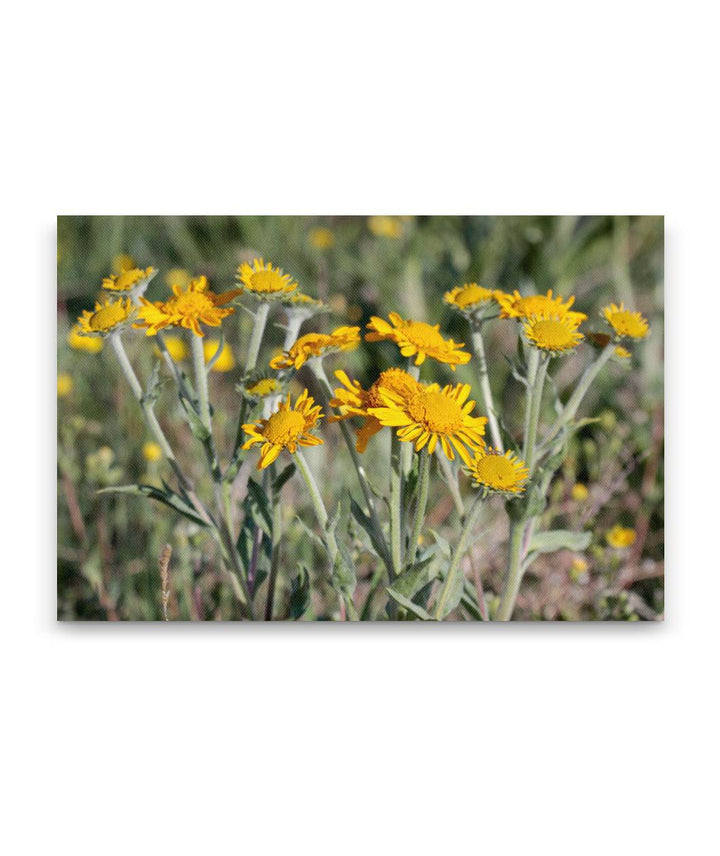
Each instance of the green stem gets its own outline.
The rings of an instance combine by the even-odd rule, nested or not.
[[[390,494],[390,533],[392,564],[399,574],[403,564],[402,551],[402,500],[403,486],[401,452],[401,442],[393,432],[391,443]]]
[[[523,521],[511,523],[508,551],[508,572],[505,587],[495,619],[501,621],[508,621],[511,617],[519,590],[522,577],[522,555],[526,523]]]
[[[527,364],[527,373],[525,395],[524,430],[523,431],[523,459],[526,459],[527,451],[527,438],[529,434],[533,396],[533,389],[539,363],[539,352],[535,347],[526,346],[530,349]]]
[[[211,419],[209,405],[208,386],[203,344],[202,338],[192,333],[191,338],[191,348],[196,388],[197,388],[200,417],[205,428],[211,431]]]
[[[549,444],[565,425],[574,418],[584,397],[593,381],[612,355],[616,347],[616,343],[610,342],[603,350],[596,359],[585,371],[567,403],[560,414],[556,418],[543,442],[543,446]]]
[[[250,340],[248,346],[248,351],[245,368],[245,374],[248,374],[255,369],[269,313],[270,305],[268,302],[261,302],[254,316],[254,324]]]
[[[272,621],[275,590],[279,566],[280,556],[280,546],[282,530],[282,506],[280,502],[280,497],[275,495],[274,490],[271,497],[273,512],[272,547],[271,561],[264,618],[267,621]],[[274,464],[271,471],[272,475],[270,483],[272,484],[275,474]]]
[[[437,459],[442,470],[454,503],[457,512],[461,522],[465,519],[465,506],[460,492],[456,475],[451,463],[444,454],[439,454]]]
[[[529,471],[531,477],[535,463],[537,450],[537,432],[545,379],[549,361],[549,357],[543,355],[536,371],[531,396],[530,415],[527,434],[524,439],[523,457]]]
[[[435,619],[440,621],[444,617],[446,602],[453,588],[455,579],[460,567],[461,561],[465,554],[474,528],[482,510],[482,493],[478,493],[468,513],[448,571],[435,606]]]
[[[490,385],[484,345],[481,328],[482,322],[474,322],[472,329],[472,336],[473,346],[477,360],[479,379],[484,404],[488,419],[493,444],[499,451],[504,452],[501,434]]]
[[[430,455],[426,446],[420,452],[419,462],[416,511],[413,526],[411,533],[408,552],[405,563],[406,567],[411,567],[415,560],[424,523],[428,497],[429,487]]]

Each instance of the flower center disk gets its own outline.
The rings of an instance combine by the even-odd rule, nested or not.
[[[462,427],[462,409],[457,402],[440,392],[421,390],[413,395],[408,404],[408,412],[415,422],[424,426],[429,431],[440,434],[447,434],[452,433]]]
[[[285,445],[296,438],[302,432],[305,425],[305,417],[299,412],[291,410],[287,411],[280,411],[272,415],[269,419],[263,432],[264,437],[271,443],[277,445]]]
[[[443,348],[446,343],[440,333],[433,327],[425,322],[410,322],[404,326],[402,331],[406,338],[417,347],[422,348]]]
[[[109,329],[126,317],[125,311],[120,302],[116,304],[105,306],[93,314],[89,320],[89,326],[94,330],[101,331]]]
[[[517,475],[513,464],[507,457],[500,455],[488,455],[477,462],[476,467],[476,474],[479,480],[486,484],[490,485],[497,488],[506,488],[513,487],[517,480]]]

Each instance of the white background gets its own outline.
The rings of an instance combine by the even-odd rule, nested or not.
[[[526,3],[233,3],[75,2],[9,5],[3,20],[2,248],[3,438],[2,653],[2,841],[7,854],[307,853],[324,854],[493,852],[502,854],[711,853],[717,845],[717,640],[718,636],[717,425],[718,236],[717,27],[710,3],[564,2]],[[667,622],[662,626],[237,627],[59,626],[54,623],[55,571],[54,217],[58,213],[649,213],[667,217]]]

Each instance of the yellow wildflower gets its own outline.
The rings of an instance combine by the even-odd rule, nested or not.
[[[471,353],[462,350],[464,343],[456,343],[452,340],[447,340],[439,333],[439,326],[411,320],[405,320],[395,312],[391,312],[388,317],[391,323],[373,315],[367,327],[371,331],[364,336],[368,342],[393,341],[399,348],[402,355],[406,357],[415,356],[415,365],[420,365],[429,357],[439,362],[449,364],[454,371],[457,365],[463,365],[470,361]]]
[[[73,390],[74,386],[73,378],[68,373],[62,373],[57,376],[57,394],[58,398],[63,398],[69,396]]]
[[[576,331],[580,322],[567,315],[563,316],[530,315],[523,325],[524,333],[531,345],[550,355],[559,355],[574,349],[583,338],[582,334]]]
[[[646,337],[649,331],[649,325],[647,321],[640,312],[635,312],[625,309],[624,305],[621,301],[620,305],[611,304],[602,310],[602,314],[613,329],[619,338],[628,337],[635,339],[640,339]]]
[[[396,239],[402,236],[403,230],[401,221],[397,217],[383,216],[373,216],[368,219],[368,227],[375,236],[393,239]]]
[[[124,269],[118,274],[112,274],[102,280],[102,287],[107,290],[121,292],[134,298],[140,297],[145,291],[150,282],[158,272],[151,266],[146,269],[136,268]]]
[[[120,274],[135,267],[135,259],[129,254],[125,253],[121,253],[114,256],[112,264],[116,274]]]
[[[188,357],[189,350],[187,344],[180,336],[172,335],[163,336],[163,340],[166,348],[172,359],[177,362],[184,360]]]
[[[497,301],[502,292],[482,287],[476,283],[472,282],[457,287],[445,293],[444,302],[456,310],[471,314],[497,306]]]
[[[244,388],[247,394],[253,397],[262,398],[278,393],[281,389],[281,385],[277,378],[269,377],[263,377]]]
[[[332,350],[350,350],[356,348],[360,342],[360,328],[343,326],[334,330],[331,334],[309,333],[299,337],[289,349],[272,358],[269,364],[271,368],[278,370],[293,367],[298,370],[309,359],[323,355]]]
[[[433,454],[439,444],[445,454],[450,460],[454,460],[454,448],[465,463],[469,464],[471,459],[469,449],[476,451],[483,448],[486,418],[470,416],[476,402],[467,400],[471,390],[468,384],[448,385],[441,389],[438,384],[425,385],[420,382],[409,397],[405,390],[399,393],[388,386],[380,386],[377,391],[384,406],[368,408],[368,413],[376,417],[382,425],[398,428],[397,436],[400,440],[414,443],[417,452],[427,445],[428,451]]]
[[[117,299],[107,298],[104,303],[96,302],[94,310],[85,310],[78,320],[81,334],[85,336],[99,336],[103,337],[113,333],[130,323],[134,317],[135,309],[130,298],[121,298]]]
[[[334,243],[334,236],[332,231],[326,227],[314,227],[309,234],[309,241],[312,246],[317,249],[323,250],[331,248]]]
[[[241,286],[240,293],[246,292],[261,300],[271,300],[284,297],[298,288],[297,282],[293,281],[290,275],[283,273],[282,269],[273,267],[271,263],[265,263],[262,258],[253,260],[252,265],[245,261],[238,267],[236,277],[240,282]]]
[[[468,464],[468,472],[476,485],[490,492],[509,494],[518,494],[524,491],[529,472],[524,462],[509,450],[503,453],[499,450],[488,447],[479,452]]]
[[[616,549],[622,549],[630,546],[636,541],[636,533],[634,529],[624,527],[619,524],[617,524],[610,529],[606,535],[607,544]]]
[[[631,352],[625,348],[621,346],[617,346],[614,351],[616,356],[621,359],[627,359],[632,356]]]
[[[183,327],[190,330],[197,336],[204,337],[200,324],[217,327],[221,325],[222,319],[234,313],[235,309],[224,306],[240,294],[242,290],[232,290],[219,295],[212,292],[208,287],[208,281],[204,275],[192,280],[185,291],[177,284],[172,286],[173,296],[166,301],[150,302],[140,297],[141,305],[138,311],[139,322],[133,326],[146,329],[147,336],[154,335],[159,331],[169,326]]]
[[[256,444],[262,444],[257,469],[264,469],[274,461],[284,449],[291,453],[295,452],[298,446],[315,446],[323,443],[322,439],[307,432],[315,427],[322,416],[322,411],[305,389],[292,406],[290,393],[285,401],[280,402],[279,407],[268,419],[263,419],[255,423],[245,424],[241,427],[249,438],[241,448],[247,449]]]
[[[164,278],[166,285],[170,288],[177,285],[183,290],[187,288],[192,280],[192,274],[187,270],[183,268],[171,268],[166,274]]]
[[[383,426],[376,416],[369,412],[370,407],[381,407],[385,404],[380,395],[381,387],[390,391],[399,398],[407,401],[421,385],[411,375],[399,368],[390,368],[380,374],[376,381],[365,391],[358,381],[351,380],[343,370],[336,371],[335,375],[344,386],[335,390],[335,397],[330,401],[330,405],[340,410],[340,414],[327,420],[334,422],[350,418],[355,415],[365,417],[362,425],[356,432],[357,438],[356,449],[361,453],[366,450],[369,439],[381,430]]]
[[[76,324],[71,328],[67,339],[69,346],[73,349],[95,354],[100,352],[103,347],[102,339],[98,337],[83,335],[80,325]]]
[[[151,463],[159,461],[162,457],[162,449],[158,443],[151,441],[147,441],[142,448],[142,453],[145,460]]]
[[[563,318],[568,317],[577,322],[576,326],[587,318],[586,314],[570,311],[575,299],[573,295],[564,302],[561,296],[553,297],[552,289],[549,289],[546,295],[539,294],[523,296],[516,290],[511,294],[507,294],[500,291],[496,291],[496,298],[502,310],[501,317],[508,318],[526,319],[535,315],[545,315]]]
[[[589,495],[589,491],[586,485],[582,483],[575,483],[571,490],[571,494],[573,499],[578,502],[582,502],[586,500]]]

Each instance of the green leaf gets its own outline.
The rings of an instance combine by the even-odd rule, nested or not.
[[[333,568],[331,581],[333,588],[341,594],[351,598],[356,588],[356,574],[353,561],[349,551],[344,542],[337,543],[338,549]]]
[[[386,587],[387,594],[397,603],[403,607],[409,612],[421,620],[426,621],[434,621],[433,617],[424,609],[420,606],[416,604],[411,600],[395,590],[391,587]]]
[[[291,477],[292,477],[296,470],[296,466],[294,462],[291,462],[280,472],[274,480],[272,485],[274,493],[279,493],[282,488]]]
[[[159,396],[160,376],[160,360],[155,360],[146,388],[142,398],[142,403],[152,406]]]
[[[310,578],[309,573],[304,565],[298,564],[298,575],[292,579],[289,600],[291,620],[298,620],[304,615],[310,604]]]
[[[412,600],[424,586],[436,578],[438,574],[437,567],[437,554],[433,554],[424,558],[405,571],[395,579],[392,585],[393,590],[407,598]]]
[[[202,421],[200,417],[191,404],[186,398],[182,397],[180,399],[183,409],[183,413],[194,436],[203,443],[209,439],[210,435],[209,431]]]
[[[193,508],[174,492],[167,489],[163,490],[155,486],[142,484],[107,487],[99,490],[98,493],[120,493],[148,497],[166,505],[190,520],[204,527],[208,526],[207,522],[197,514]]]
[[[535,534],[530,540],[528,552],[545,553],[552,553],[564,549],[576,551],[584,551],[588,546],[592,537],[590,532],[575,532],[568,530],[551,530]]]
[[[381,539],[381,533],[378,533],[373,525],[371,518],[361,509],[359,505],[351,495],[350,498],[350,510],[353,517],[364,530],[367,534],[376,553],[381,557],[385,551],[387,549]]]
[[[250,501],[248,510],[259,527],[272,539],[272,510],[270,506],[269,498],[259,483],[251,479],[248,482],[248,495],[246,499]]]
[[[464,593],[465,581],[465,577],[460,566],[456,571],[452,585],[445,600],[442,614],[437,617],[443,619],[458,606]],[[444,572],[439,575],[444,585],[446,575]]]

